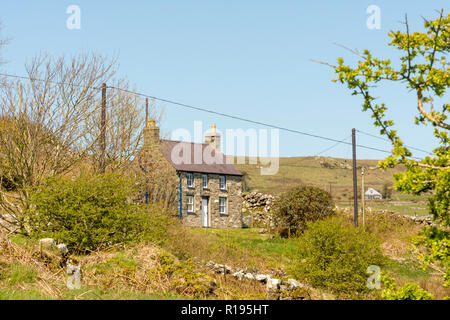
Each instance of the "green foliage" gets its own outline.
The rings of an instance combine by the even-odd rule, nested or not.
[[[91,269],[94,269],[96,274],[114,274],[117,267],[125,274],[129,275],[133,275],[137,268],[138,264],[133,259],[122,253],[123,254],[119,254],[107,260],[102,263],[96,265]]]
[[[446,14],[442,9],[437,19],[424,21],[424,32],[410,32],[408,21],[405,21],[406,32],[393,31],[388,34],[392,39],[389,45],[400,51],[400,60],[392,64],[390,59],[381,59],[374,57],[367,49],[362,52],[354,51],[361,59],[354,68],[344,64],[344,59],[339,58],[337,66],[329,65],[333,67],[337,78],[332,80],[345,84],[351,91],[353,95],[360,95],[363,99],[362,110],[370,112],[376,127],[380,128],[380,133],[390,139],[393,146],[392,154],[378,164],[383,168],[393,167],[401,163],[407,168],[404,173],[395,174],[395,188],[402,192],[417,195],[428,194],[428,207],[433,216],[445,226],[450,227],[450,138],[448,134],[450,129],[448,118],[450,107],[450,103],[443,103],[439,109],[434,103],[444,101],[446,92],[450,86],[450,64],[446,61],[450,50],[450,13]],[[410,107],[419,111],[415,119],[417,125],[426,125],[431,124],[434,128],[433,134],[439,146],[433,150],[431,154],[418,161],[412,158],[412,153],[402,141],[394,128],[394,121],[386,118],[387,106],[383,103],[375,103],[374,87],[378,87],[382,82],[395,83],[405,83],[406,88],[415,95],[417,103]],[[442,261],[446,267],[446,284],[450,273],[448,261],[448,251],[436,253],[436,248],[447,247],[449,242],[448,233],[441,233],[441,237],[435,237],[436,232],[432,231],[423,235],[430,236],[428,240],[423,239],[423,244],[428,246],[429,256],[425,258],[428,262]]]
[[[308,280],[313,286],[327,288],[339,293],[352,295],[367,292],[367,288],[366,283],[368,278],[367,269],[370,265],[383,265],[385,260],[381,250],[379,240],[370,234],[352,226],[346,225],[342,218],[336,217],[333,217],[307,224],[309,229],[299,238],[299,260],[292,271],[297,278]]]
[[[176,258],[162,249],[159,258],[158,272],[168,277],[168,283],[170,283],[170,289],[176,292],[186,294],[198,298],[204,297],[211,293],[210,279],[200,272],[196,272],[193,264],[190,259],[179,262],[174,259]]]
[[[327,192],[317,187],[307,186],[302,185],[302,186],[295,187],[284,193],[276,201],[273,212],[276,219],[276,222],[280,229],[279,231],[281,236],[296,235],[305,230],[307,222],[317,220],[332,215],[334,206],[331,195]]]
[[[419,249],[421,253],[420,258],[424,264],[436,262],[440,263],[443,267],[444,273],[444,286],[446,287],[450,286],[450,232],[446,230],[442,230],[433,226],[432,228],[425,229],[420,233],[415,242],[415,246]]]
[[[60,177],[49,178],[41,185],[31,190],[30,195],[31,208],[28,213],[29,223],[33,237],[50,237],[60,242],[66,243],[70,249],[79,252],[96,249],[101,246],[108,246],[119,243],[142,240],[162,240],[168,223],[168,218],[156,207],[148,208],[133,203],[129,200],[135,193],[135,185],[132,179],[122,174],[115,173],[103,175],[83,176],[74,180]]]
[[[434,296],[430,293],[420,287],[416,284],[412,283],[408,283],[403,286],[398,286],[393,278],[390,277],[383,273],[381,275],[381,281],[384,287],[381,294],[382,299],[387,300],[433,300]]]

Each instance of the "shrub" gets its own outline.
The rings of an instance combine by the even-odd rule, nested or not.
[[[416,284],[412,283],[408,283],[401,287],[398,286],[393,278],[391,278],[384,274],[382,274],[381,280],[384,287],[381,295],[382,299],[389,300],[433,300],[434,296]]]
[[[308,221],[314,221],[332,215],[334,204],[330,193],[318,188],[310,186],[299,186],[291,189],[280,196],[275,203],[274,214],[280,235],[284,236],[297,234],[304,231]]]
[[[314,222],[308,224],[308,230],[300,237],[298,246],[300,258],[298,263],[294,266],[292,271],[296,277],[308,280],[313,286],[331,289],[337,293],[350,294],[358,294],[367,291],[366,283],[369,275],[365,272],[370,265],[382,265],[384,260],[378,239],[361,229],[346,225],[342,218],[336,217],[331,217],[324,220]]]
[[[160,278],[164,279],[164,281],[168,286],[169,291],[174,291],[179,294],[183,294],[197,298],[204,298],[212,293],[213,288],[211,285],[211,278],[202,273],[197,271],[193,263],[190,259],[182,261],[177,261],[175,257],[161,249],[161,253],[158,258],[159,263],[155,271],[151,274],[158,274]]]
[[[30,195],[31,208],[28,212],[30,230],[33,237],[50,237],[60,242],[64,242],[72,249],[78,252],[93,250],[101,246],[108,246],[113,244],[147,239],[154,240],[159,240],[163,238],[168,219],[159,208],[141,206],[133,203],[129,200],[135,193],[135,184],[132,179],[122,174],[113,173],[104,175],[83,176],[74,180],[60,177],[47,179],[43,184],[31,190]]]

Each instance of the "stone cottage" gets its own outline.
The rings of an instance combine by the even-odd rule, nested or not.
[[[165,192],[173,192],[177,199],[178,213],[183,224],[194,227],[231,228],[242,228],[242,181],[243,175],[232,164],[228,164],[225,155],[220,151],[221,137],[213,124],[211,132],[205,134],[205,143],[194,143],[159,139],[159,129],[156,125],[155,120],[151,119],[147,122],[144,132],[144,146],[141,155],[144,159],[145,170],[156,173],[165,167],[169,167],[171,179],[176,180],[176,187],[172,184],[169,189],[176,188],[176,190],[165,190]]]

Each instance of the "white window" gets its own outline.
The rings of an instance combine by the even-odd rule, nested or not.
[[[185,198],[187,198],[187,210],[189,213],[193,213],[194,211],[194,196],[190,195],[189,195]]]
[[[219,197],[219,213],[221,214],[225,214],[223,215],[227,214],[227,198],[225,197]]]
[[[220,176],[219,177],[219,188],[222,190],[226,190],[226,176],[222,175]]]
[[[209,175],[205,174],[203,176],[203,189],[208,189],[208,176]]]
[[[194,187],[194,178],[193,173],[187,173],[187,186],[190,187]]]

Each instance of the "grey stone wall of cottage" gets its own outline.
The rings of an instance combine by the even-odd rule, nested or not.
[[[183,223],[188,226],[194,227],[198,227],[202,226],[202,220],[201,205],[202,197],[209,197],[209,227],[214,228],[243,228],[242,217],[242,178],[239,176],[226,175],[226,190],[220,190],[219,185],[220,174],[208,174],[208,189],[203,189],[203,173],[193,173],[194,177],[194,187],[187,187],[187,172],[182,172],[182,211]],[[227,214],[219,214],[219,197],[227,197]],[[188,212],[188,207],[187,196],[189,195],[194,196],[194,212]]]

